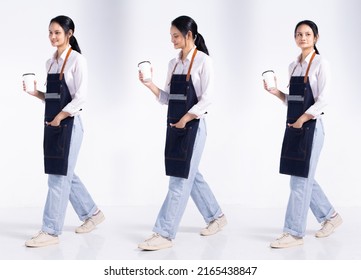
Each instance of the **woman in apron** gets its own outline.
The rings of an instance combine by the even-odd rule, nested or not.
[[[161,90],[151,81],[143,81],[142,73],[138,74],[140,81],[151,90],[161,104],[168,104],[167,133],[165,149],[165,165],[166,175],[170,176],[168,192],[153,229],[154,233],[150,238],[137,246],[141,249],[146,250],[157,250],[172,247],[172,241],[175,237],[190,195],[208,226],[199,233],[204,236],[215,234],[225,226],[227,222],[225,217],[209,186],[204,179],[198,169],[207,134],[204,117],[210,104],[210,98],[213,88],[213,75],[211,61],[203,37],[197,32],[197,25],[193,19],[187,16],[181,16],[172,21],[170,30],[172,42],[175,48],[181,50],[178,56],[169,62],[168,74],[165,89]]]
[[[265,89],[287,104],[287,120],[281,154],[280,167],[280,173],[291,175],[290,182],[290,193],[282,235],[269,245],[273,248],[286,248],[303,244],[303,238],[305,234],[308,211],[309,207],[317,220],[321,225],[321,229],[316,232],[315,236],[320,238],[329,236],[342,222],[342,218],[335,210],[315,179],[315,173],[324,138],[324,132],[321,118],[329,89],[329,75],[328,64],[319,54],[316,45],[319,36],[317,25],[310,20],[300,21],[296,26],[294,34],[296,43],[302,52],[295,62],[291,63],[289,69],[290,77],[289,94],[285,94],[276,88],[268,90],[265,81],[264,85]]]
[[[36,89],[31,94],[45,102],[44,141],[44,162],[45,172],[48,176],[48,193],[43,215],[43,221],[41,231],[24,244],[29,247],[42,247],[59,243],[59,236],[62,232],[67,205],[69,200],[78,216],[84,223],[75,229],[75,233],[84,233],[92,231],[96,225],[104,221],[104,215],[98,208],[80,179],[74,172],[75,167],[83,136],[83,129],[79,113],[83,107],[87,90],[87,67],[85,58],[81,54],[80,49],[74,35],[74,22],[67,16],[58,16],[50,21],[49,30],[49,37],[51,44],[58,49],[52,58],[47,61],[46,66],[47,74],[46,92],[42,92]]]

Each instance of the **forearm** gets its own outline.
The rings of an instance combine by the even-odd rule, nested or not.
[[[314,118],[314,116],[310,114],[306,113],[305,113],[299,117],[298,121],[303,124],[308,121]]]
[[[192,120],[197,118],[198,117],[194,114],[190,113],[186,113],[179,121],[177,126],[181,127],[185,127],[188,122],[192,121]]]
[[[302,128],[303,124],[310,120],[314,118],[314,116],[310,114],[305,113],[303,114],[298,118],[296,122],[292,123],[292,124],[290,123],[287,125],[295,128]]]
[[[144,83],[152,92],[158,99],[160,95],[160,89],[152,82],[148,82],[150,83]]]
[[[36,89],[36,93],[33,94],[33,95],[43,101],[45,101],[45,93],[41,91],[37,90]]]
[[[277,97],[283,102],[286,102],[286,94],[281,91],[277,89],[273,94]]]

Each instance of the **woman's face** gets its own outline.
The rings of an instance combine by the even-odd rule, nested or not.
[[[317,40],[317,39],[314,35],[313,31],[308,25],[304,24],[302,24],[297,28],[295,36],[295,40],[298,47],[299,47],[303,50],[313,48]]]
[[[49,29],[49,38],[52,45],[54,47],[60,48],[61,47],[67,46],[69,42],[69,35],[70,34],[66,35],[63,29],[58,23],[54,22],[50,24]]]
[[[180,49],[184,48],[186,44],[186,40],[182,34],[175,26],[171,26],[170,31],[171,37],[171,41],[173,44],[175,49]]]

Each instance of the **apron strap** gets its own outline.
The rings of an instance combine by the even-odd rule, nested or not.
[[[311,58],[306,71],[304,78],[304,83],[307,83],[308,79],[308,75],[311,64],[313,60],[316,55],[316,52],[314,52]]]
[[[70,47],[66,55],[62,68],[60,74],[59,80],[62,80],[63,76],[63,72],[67,61],[72,50],[72,48]]]
[[[186,78],[187,83],[188,82],[190,78],[190,74],[194,59],[197,52],[197,49],[195,49],[193,53],[192,57],[188,71]]]

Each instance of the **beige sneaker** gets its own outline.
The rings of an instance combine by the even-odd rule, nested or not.
[[[80,226],[75,229],[75,232],[78,233],[88,233],[95,229],[96,226],[105,220],[105,217],[103,213],[99,209],[99,212],[91,217],[85,220],[85,222]]]
[[[333,233],[336,228],[341,225],[343,221],[340,215],[337,213],[335,217],[334,217],[329,220],[324,221],[322,224],[322,228],[315,233],[315,236],[318,238],[326,237]]]
[[[165,238],[160,235],[156,233],[154,233],[151,237],[138,245],[138,247],[139,249],[152,251],[169,248],[173,246],[172,241],[167,238]]]
[[[41,231],[36,235],[34,236],[29,240],[28,239],[25,243],[25,246],[30,247],[43,247],[51,245],[58,244],[59,243],[59,239],[58,236],[51,235],[45,232]]]
[[[292,236],[291,234],[287,233],[283,233],[280,237],[275,240],[276,241],[271,242],[270,247],[275,248],[287,248],[299,245],[301,245],[305,242],[303,242],[303,238]]]
[[[222,216],[216,219],[209,223],[207,227],[201,230],[200,234],[203,236],[207,236],[215,234],[221,230],[226,224],[227,226],[227,220],[224,214]]]

